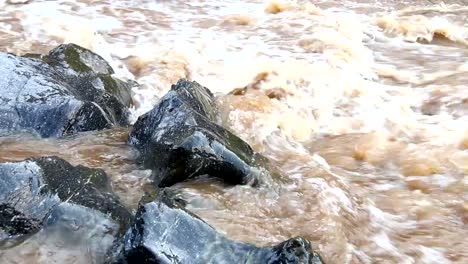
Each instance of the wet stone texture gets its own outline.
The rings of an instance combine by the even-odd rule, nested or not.
[[[0,221],[0,245],[7,243],[16,243],[40,230],[45,226],[49,226],[53,223],[71,221],[65,219],[75,219],[74,223],[80,227],[77,222],[93,221],[97,223],[108,222],[113,228],[107,232],[113,234],[125,230],[131,220],[131,215],[120,203],[117,197],[112,192],[106,174],[101,170],[78,166],[74,167],[64,160],[57,157],[46,157],[18,162],[0,163],[0,206],[1,210]],[[89,219],[82,221],[78,219]]]
[[[213,94],[206,88],[197,83],[181,79],[171,89],[158,103],[152,110],[139,118],[130,134],[129,142],[140,150],[142,160],[145,167],[153,169],[156,183],[161,187],[172,185],[190,178],[206,175],[218,178],[229,184],[254,184],[258,183],[262,174],[256,167],[258,159],[250,146],[231,132],[215,123],[217,112]]]
[[[173,198],[171,193],[162,189],[155,201],[147,201],[152,199],[147,196],[143,199],[138,210],[134,223],[125,236],[124,246],[121,254],[116,263],[222,263],[303,263],[318,264],[323,263],[319,255],[313,251],[309,241],[301,237],[292,238],[272,247],[258,247],[254,245],[230,240],[219,233],[204,221],[188,212]]]
[[[9,134],[23,130],[35,133],[42,137],[57,137],[82,131],[99,130],[121,125],[127,125],[127,108],[131,103],[130,85],[112,77],[113,70],[99,55],[73,44],[59,45],[46,56],[31,54],[21,57],[5,53],[0,53],[0,135]]]

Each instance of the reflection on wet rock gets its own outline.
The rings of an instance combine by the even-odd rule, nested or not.
[[[166,190],[162,190],[154,202],[148,195],[142,200],[134,223],[125,236],[124,246],[118,263],[227,263],[304,263],[318,264],[322,262],[320,256],[312,250],[310,242],[302,237],[293,238],[271,247],[258,247],[254,245],[230,240],[219,233],[204,221],[184,209]]]
[[[8,242],[13,243],[17,239],[22,239],[24,235],[30,235],[39,230],[44,226],[69,216],[78,221],[74,215],[96,219],[103,218],[124,230],[131,220],[131,215],[120,203],[116,196],[112,193],[106,174],[101,170],[78,166],[74,167],[64,160],[56,157],[45,157],[17,162],[0,163],[0,207],[2,211],[0,218],[0,244]],[[85,208],[83,209],[73,209],[75,205]],[[77,210],[85,213],[77,213]]]
[[[130,143],[139,148],[145,166],[155,171],[156,181],[160,187],[169,186],[187,179],[203,175],[207,175],[219,178],[230,184],[254,184],[259,181],[260,171],[255,168],[256,162],[255,154],[247,143],[224,128],[215,123],[217,112],[214,96],[208,89],[196,83],[182,79],[166,94],[152,110],[139,118],[130,135]]]
[[[15,54],[36,53],[47,54],[59,43],[75,43],[101,55],[115,71],[114,76],[133,78],[142,85],[133,88],[132,121],[150,110],[179,78],[196,80],[216,93],[219,123],[250,144],[253,150],[267,156],[290,181],[266,188],[237,185],[228,187],[207,177],[176,184],[183,197],[187,197],[187,208],[230,239],[258,245],[271,245],[298,234],[311,240],[328,263],[468,263],[468,195],[468,61],[468,7],[465,0],[447,1],[379,1],[375,0],[317,1],[254,0],[238,1],[92,1],[30,1],[25,4],[13,5],[0,0],[0,50]],[[59,155],[72,163],[106,169],[115,191],[128,207],[137,209],[143,188],[155,188],[151,181],[151,170],[138,170],[134,155],[138,150],[126,144],[128,133],[124,128],[114,128],[100,132],[80,133],[76,136],[42,140],[26,135],[15,134],[0,138],[0,162],[15,161],[47,155]],[[92,263],[86,246],[66,242],[67,235],[55,236],[43,224],[37,233],[28,231],[41,224],[29,217],[3,207],[4,216],[16,215],[17,224],[31,237],[18,246],[0,250],[0,263]],[[66,44],[46,57],[53,62],[40,64],[58,71],[65,81],[81,79],[76,73],[83,70],[89,75],[111,75],[106,63],[89,63],[86,52]],[[5,89],[0,91],[0,120],[16,120],[17,112],[5,112]],[[62,127],[63,122],[49,111],[50,127]],[[0,73],[7,68],[22,72],[23,66],[14,67],[2,60]],[[5,87],[15,73],[6,77],[0,74],[0,87]],[[91,78],[89,83],[100,89],[101,81]],[[94,120],[103,116],[90,107]],[[28,55],[40,63],[46,56]],[[24,77],[29,87],[38,80]],[[71,60],[60,60],[61,55],[69,53]],[[49,100],[51,107],[60,107],[61,103]],[[71,225],[70,232],[84,230]],[[153,168],[154,176],[160,176],[159,170]]]
[[[55,207],[44,223],[43,228],[23,242],[13,247],[2,247],[3,254],[2,259],[7,263],[104,263],[109,250],[112,246],[119,231],[119,225],[105,214],[79,205],[63,202]]]
[[[0,135],[13,133],[22,130],[32,131],[43,137],[57,137],[82,131],[99,130],[115,126],[127,124],[127,108],[131,103],[130,85],[112,77],[113,70],[99,55],[73,44],[66,44],[55,48],[46,56],[31,54],[21,57],[0,52]]]

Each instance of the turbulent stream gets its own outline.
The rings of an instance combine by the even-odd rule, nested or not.
[[[220,108],[219,123],[228,128],[269,159],[290,181],[276,188],[226,187],[214,181],[201,180],[177,185],[189,203],[189,209],[232,239],[267,245],[298,235],[308,237],[327,263],[468,263],[468,1],[392,1],[388,0],[304,1],[211,0],[191,1],[113,1],[109,0],[87,1],[0,1],[0,50],[16,54],[45,53],[60,43],[74,43],[90,49],[104,57],[114,68],[118,77],[136,80],[141,85],[134,89],[133,120],[150,109],[180,77],[189,78],[207,87],[216,94]],[[103,168],[111,177],[113,188],[127,206],[134,210],[151,173],[135,166],[135,150],[126,145],[129,129],[114,129],[109,131],[89,132],[62,139],[38,139],[24,134],[0,139],[0,161],[11,161],[47,155],[57,155],[74,164]],[[89,257],[81,251],[86,249],[86,245],[63,249],[46,241],[26,241],[20,246],[0,253],[0,263],[91,263]]]

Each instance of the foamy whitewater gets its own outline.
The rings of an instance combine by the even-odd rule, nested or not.
[[[210,182],[194,182],[181,185],[191,210],[232,239],[266,245],[297,235],[303,235],[312,241],[327,263],[468,263],[468,1],[460,1],[304,1],[209,0],[203,1],[0,1],[0,50],[17,54],[46,52],[61,43],[74,43],[93,50],[110,62],[119,78],[136,80],[140,85],[134,91],[133,121],[152,107],[180,77],[196,80],[217,95],[221,111],[219,122],[245,140],[257,151],[268,157],[291,181],[274,191],[239,186],[226,188]],[[0,138],[0,161],[17,160],[47,154],[59,155],[73,163],[103,168],[112,178],[113,187],[128,207],[134,208],[142,193],[138,187],[148,180],[149,173],[138,169],[128,161],[134,152],[125,145],[126,130],[118,129],[113,131],[88,133],[68,139]],[[27,241],[18,247],[0,252],[1,263],[91,263],[88,255],[79,253],[87,246],[56,245],[52,237]]]

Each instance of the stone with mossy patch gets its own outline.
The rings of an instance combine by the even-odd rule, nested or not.
[[[154,181],[161,187],[169,186],[184,180],[206,175],[220,179],[229,184],[249,184],[254,185],[264,180],[265,172],[259,165],[259,159],[250,146],[244,141],[229,131],[216,123],[217,108],[213,94],[206,88],[197,83],[182,79],[172,86],[170,91],[165,95],[151,111],[140,117],[135,124],[129,138],[130,143],[140,150],[143,165],[154,170]]]
[[[48,55],[43,57],[43,60],[50,65],[55,66],[60,66],[60,68],[68,70],[68,74],[76,74],[74,75],[82,74],[87,72],[91,72],[97,74],[113,74],[114,71],[110,65],[100,56],[96,54],[85,48],[79,46],[75,44],[63,44],[50,51]]]
[[[99,214],[99,218],[105,216],[118,227],[116,233],[126,230],[132,218],[131,214],[120,202],[118,198],[112,191],[107,176],[103,170],[89,168],[82,166],[73,166],[66,161],[57,157],[42,157],[44,158],[30,159],[19,162],[10,162],[0,163],[0,206],[2,213],[0,217],[0,244],[6,240],[16,240],[39,231],[52,215],[57,216],[54,212],[61,204],[61,212],[70,207],[64,204],[71,204],[88,209],[84,210],[90,214]]]
[[[24,130],[35,133],[42,137],[58,137],[83,131],[99,130],[116,126],[128,126],[128,107],[132,104],[131,91],[131,84],[112,77],[113,71],[109,64],[100,56],[88,50],[73,44],[59,45],[46,56],[30,54],[20,58],[11,54],[0,53],[0,135],[15,133]]]

